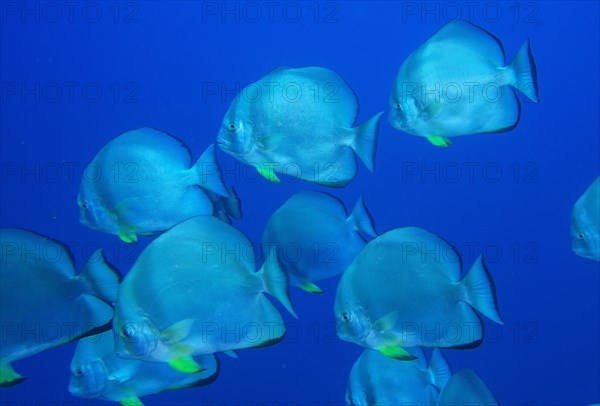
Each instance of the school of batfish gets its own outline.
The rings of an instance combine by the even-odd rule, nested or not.
[[[69,249],[57,240],[20,228],[1,229],[1,319],[11,325],[29,326],[39,323],[70,323],[75,327],[66,335],[42,342],[2,332],[9,340],[0,347],[0,380],[3,387],[17,384],[25,378],[13,369],[12,363],[59,345],[79,339],[72,361],[69,390],[74,396],[141,405],[140,397],[165,391],[207,385],[216,380],[220,366],[215,354],[222,353],[235,358],[238,350],[275,345],[286,333],[285,318],[274,304],[275,300],[293,316],[298,317],[287,291],[294,286],[311,293],[323,293],[318,281],[340,275],[333,312],[339,338],[365,348],[350,373],[346,396],[347,405],[432,405],[497,404],[493,394],[472,370],[464,369],[453,375],[440,349],[477,347],[485,335],[481,316],[502,325],[494,281],[482,254],[463,272],[461,254],[444,239],[420,227],[398,227],[378,234],[373,219],[361,197],[350,212],[342,201],[329,193],[305,190],[292,195],[267,221],[259,248],[231,223],[242,218],[237,192],[224,184],[213,145],[209,145],[194,164],[188,146],[170,134],[147,127],[125,132],[106,144],[88,164],[105,172],[116,163],[136,162],[137,183],[113,182],[111,178],[81,179],[78,200],[81,223],[90,228],[117,236],[126,243],[134,243],[142,236],[155,236],[122,278],[98,250],[77,273]],[[507,64],[501,42],[490,33],[470,23],[457,20],[446,23],[408,57],[398,70],[389,101],[388,122],[398,131],[426,138],[437,147],[448,147],[453,136],[508,131],[517,126],[521,112],[519,92],[535,103],[538,99],[536,69],[529,41],[525,42],[511,62]],[[374,170],[379,125],[383,112],[369,112],[370,119],[357,125],[359,98],[341,76],[325,67],[276,68],[249,86],[292,82],[307,93],[315,82],[333,84],[337,103],[307,98],[292,103],[278,93],[255,102],[237,97],[225,114],[215,143],[221,150],[253,168],[271,182],[280,182],[281,168],[294,164],[300,179],[335,189],[349,185],[358,173],[357,157],[370,171]],[[576,202],[572,212],[572,249],[577,255],[600,262],[600,176]],[[494,103],[471,93],[467,83],[493,84],[501,91]],[[269,334],[236,337],[218,332],[239,325],[257,325]],[[471,325],[471,335],[427,334],[435,325]],[[451,101],[430,90],[445,83],[464,84]],[[27,255],[31,247],[60,253],[58,262]],[[281,249],[294,243],[300,255],[292,261]],[[327,261],[331,241],[337,246],[336,261]],[[307,176],[315,164],[321,169],[318,177]],[[426,254],[443,250],[441,259]]]

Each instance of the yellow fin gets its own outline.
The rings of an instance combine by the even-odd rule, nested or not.
[[[119,402],[122,406],[144,406],[144,405],[138,397],[128,397],[130,398],[121,399]]]
[[[262,166],[260,166],[260,165],[256,167],[257,171],[264,177],[271,182],[275,183],[279,183],[281,182],[276,175],[274,169],[274,165]]]
[[[409,353],[400,346],[396,345],[389,346],[383,346],[378,349],[382,354],[395,359],[399,360],[408,361],[418,358]]]
[[[13,386],[18,384],[22,382],[26,379],[15,371],[9,363],[2,363],[0,366],[0,387],[4,387]]]
[[[446,137],[438,136],[431,135],[426,138],[434,145],[440,147],[446,148],[453,143]]]
[[[298,285],[299,288],[307,292],[315,294],[319,294],[323,293],[323,290],[321,289],[315,284],[311,282],[306,282]]]
[[[137,237],[135,233],[135,232],[128,230],[120,230],[118,235],[121,240],[125,242],[130,244],[137,243]]]
[[[204,370],[191,356],[186,356],[182,357],[174,358],[168,362],[171,367],[180,372],[185,373],[192,374],[200,372]]]

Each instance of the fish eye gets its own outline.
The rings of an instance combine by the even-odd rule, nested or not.
[[[130,338],[134,336],[135,336],[135,331],[133,327],[134,326],[123,326],[120,331],[121,336],[126,338]]]
[[[81,377],[85,375],[85,374],[84,370],[80,367],[77,367],[74,372],[77,377]]]
[[[349,314],[347,313],[342,313],[341,315],[341,319],[346,323],[350,322],[351,318]]]
[[[582,233],[579,233],[577,237],[579,238],[577,239],[584,240],[585,237],[584,236]]]
[[[234,129],[235,131],[236,127],[234,123],[230,123],[228,127],[229,127],[229,129],[233,131]]]
[[[396,109],[401,111],[402,109],[400,103],[396,103],[395,108],[396,106]]]
[[[83,201],[81,204],[81,206],[83,209],[87,209],[88,207],[88,206],[87,202]]]

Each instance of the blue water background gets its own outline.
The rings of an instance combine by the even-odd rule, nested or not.
[[[540,104],[523,101],[519,127],[508,133],[459,137],[450,149],[435,148],[424,139],[397,132],[382,119],[375,173],[369,173],[361,163],[356,181],[342,190],[329,190],[351,207],[362,194],[381,232],[399,226],[421,226],[458,245],[466,269],[483,250],[488,256],[489,268],[495,280],[504,327],[490,324],[488,339],[478,349],[444,351],[452,369],[473,368],[504,405],[580,405],[600,402],[600,287],[598,263],[575,256],[570,249],[570,214],[573,203],[599,173],[599,6],[597,2],[453,2],[453,8],[444,3],[398,2],[275,2],[272,15],[264,2],[78,2],[71,15],[66,2],[54,2],[61,17],[44,2],[4,2],[2,6],[0,39],[2,95],[0,128],[1,138],[0,226],[28,228],[66,242],[73,251],[78,271],[95,248],[104,247],[108,260],[125,274],[150,238],[133,247],[79,224],[76,200],[82,170],[104,144],[124,131],[150,125],[183,139],[196,159],[214,139],[236,89],[254,81],[274,67],[320,65],[337,71],[352,87],[360,99],[359,124],[386,108],[393,80],[402,61],[456,12],[500,37],[510,60],[526,38],[530,38],[538,69]],[[287,339],[273,347],[241,351],[238,360],[221,357],[221,376],[212,386],[145,397],[146,405],[236,404],[323,405],[342,404],[350,368],[362,350],[357,345],[337,340],[333,324],[333,304],[337,279],[321,282],[325,295],[310,295],[293,288],[291,292],[300,320],[283,313],[291,325]],[[15,363],[15,369],[30,378],[21,385],[0,391],[1,405],[98,404],[68,395],[69,364],[75,344],[68,344]],[[278,186],[256,177],[254,171],[218,150],[218,159],[227,170],[226,184],[234,185],[243,203],[244,219],[235,224],[256,243],[270,214],[298,189],[325,189],[290,178]]]

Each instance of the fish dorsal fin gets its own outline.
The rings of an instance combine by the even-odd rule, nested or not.
[[[437,31],[426,43],[432,44],[450,42],[466,49],[470,51],[474,51],[486,57],[498,67],[502,67],[505,62],[505,55],[503,45],[497,37],[485,30],[473,24],[463,20],[453,20],[448,22]]]

